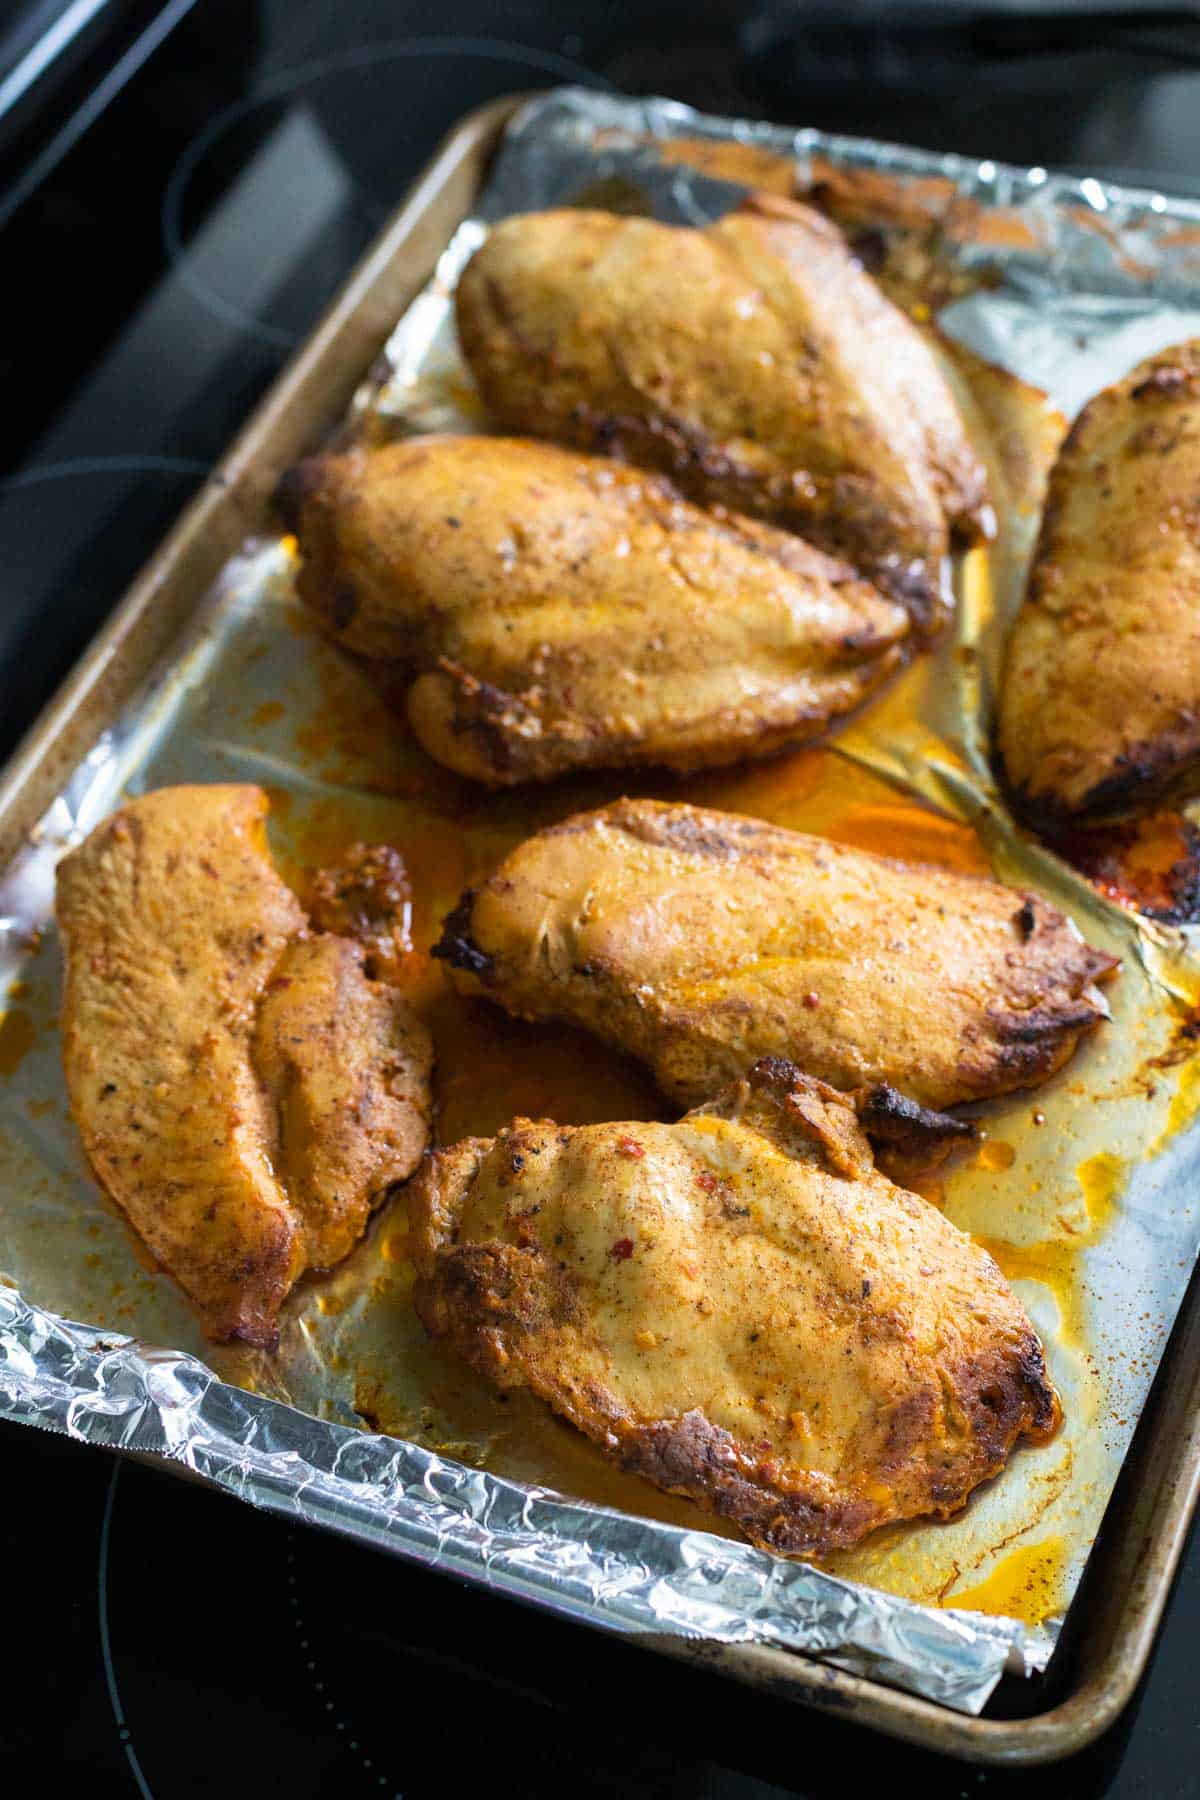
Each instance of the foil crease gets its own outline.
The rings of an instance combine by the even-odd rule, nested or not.
[[[680,1531],[578,1504],[459,1465],[412,1444],[329,1424],[222,1383],[199,1360],[59,1320],[0,1287],[0,1415],[109,1448],[169,1457],[212,1484],[281,1517],[320,1525],[506,1594],[547,1605],[560,1614],[626,1634],[671,1633],[727,1644],[772,1643],[823,1656],[853,1673],[896,1683],[961,1710],[978,1712],[1004,1668],[1013,1640],[1006,1622],[916,1607],[705,1533]]]
[[[1056,1642],[1056,1619],[1026,1631],[1019,1620],[925,1606],[892,1591],[894,1551],[854,1564],[856,1579],[777,1559],[730,1539],[580,1501],[466,1463],[428,1444],[356,1429],[357,1395],[321,1351],[320,1299],[300,1297],[284,1322],[284,1368],[240,1370],[203,1344],[170,1284],[143,1274],[132,1303],[109,1308],[63,1248],[85,1220],[107,1253],[125,1227],[99,1211],[68,1125],[35,1112],[30,1094],[0,1093],[0,1126],[25,1160],[0,1161],[0,1266],[26,1293],[0,1285],[0,1414],[114,1448],[163,1455],[259,1507],[328,1528],[617,1632],[784,1646],[967,1712],[979,1712],[1005,1669],[1043,1668]],[[1065,413],[1145,354],[1200,330],[1200,207],[1102,184],[803,131],[705,118],[675,103],[561,90],[530,103],[511,126],[476,216],[460,227],[429,286],[396,327],[378,375],[355,396],[350,426],[364,435],[486,427],[465,381],[452,330],[452,285],[494,218],[589,196],[602,206],[633,192],[640,211],[699,224],[737,204],[745,187],[663,154],[674,139],[773,151],[792,159],[801,180],[819,163],[941,186],[947,218],[1016,212],[1023,228],[1013,243],[948,228],[945,254],[967,271],[983,263],[1003,278],[963,292],[937,314],[944,334],[1046,390]],[[1084,1250],[1078,1306],[1091,1334],[1082,1360],[1038,1281],[1020,1289],[1042,1333],[1079,1438],[1065,1448],[1065,1495],[1049,1494],[1050,1519],[1074,1506],[1065,1597],[1073,1592],[1200,1245],[1198,1133],[1170,1130],[1171,1076],[1152,1107],[1130,1101],[1132,1033],[1145,1064],[1168,1047],[1170,997],[1195,993],[1195,967],[1184,937],[1120,912],[1042,849],[1015,838],[991,781],[987,722],[999,646],[1019,592],[1037,515],[1027,507],[995,562],[993,591],[961,590],[956,637],[835,742],[837,758],[974,827],[1001,877],[1037,886],[1126,962],[1115,1004],[1121,1035],[1096,1056],[1099,1103],[1068,1107],[1062,1087],[1045,1102],[1055,1127],[1029,1155],[1049,1163],[1116,1144],[1132,1168],[1115,1229]],[[286,545],[264,541],[235,559],[139,705],[103,733],[14,867],[0,878],[0,977],[56,980],[51,922],[54,862],[128,791],[173,780],[248,779],[280,784],[304,801],[374,804],[368,768],[336,780],[298,768],[281,744],[249,745],[231,696],[241,680],[300,706],[319,643],[287,637],[292,567]],[[982,1542],[1006,1542],[1021,1484],[1015,1468],[968,1509]],[[332,1291],[351,1330],[359,1297],[384,1268],[378,1231],[336,1276]],[[1079,1404],[1091,1351],[1108,1357],[1106,1417],[1091,1428]],[[992,1116],[1024,1155],[1029,1096]],[[121,1311],[137,1336],[66,1322]],[[42,1192],[13,1185],[12,1167],[48,1172]],[[982,1232],[969,1192],[955,1220]],[[47,1091],[53,1046],[34,1071]],[[961,1526],[931,1528],[945,1544]]]

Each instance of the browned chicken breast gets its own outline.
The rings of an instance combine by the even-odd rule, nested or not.
[[[1110,815],[1200,790],[1200,345],[1197,340],[1155,356],[1089,402],[1074,424],[1053,470],[1042,530],[1026,597],[1011,634],[999,700],[998,742],[1005,775],[1021,811],[1043,825]]]
[[[566,210],[512,217],[495,227],[463,273],[457,295],[458,329],[465,353],[490,412],[506,427],[606,451],[667,472],[695,497],[770,519],[843,555],[908,605],[922,626],[936,627],[944,613],[940,567],[952,529],[977,530],[983,516],[985,472],[969,443],[949,387],[927,343],[857,263],[836,225],[800,203],[764,196],[700,231],[596,211]]]
[[[762,1056],[785,1056],[843,1089],[884,1082],[934,1109],[1036,1084],[1058,1069],[1107,1011],[1092,983],[1112,974],[1116,960],[1084,943],[1069,920],[1041,898],[977,877],[883,858],[736,815],[656,802],[625,800],[541,832],[518,847],[489,881],[466,895],[446,923],[436,954],[447,959],[462,990],[485,993],[521,1017],[564,1017],[648,1063],[663,1091],[695,1105]]]
[[[886,1523],[959,1511],[977,1484],[997,1473],[1022,1435],[1040,1442],[1055,1429],[1061,1414],[1034,1328],[992,1259],[936,1209],[879,1174],[848,1099],[783,1062],[768,1061],[675,1125],[616,1123],[572,1128],[518,1118],[494,1140],[470,1139],[434,1154],[409,1189],[417,1308],[429,1332],[446,1337],[474,1368],[503,1388],[530,1387],[624,1467],[731,1520],[756,1544],[784,1554],[814,1555],[852,1544]]]
[[[665,481],[537,443],[482,437],[428,437],[302,465],[289,482],[303,558],[299,590],[350,650],[407,664],[415,677],[406,702],[414,732],[431,755],[457,772],[495,785],[542,779],[573,769],[646,763],[692,768],[764,753],[820,735],[877,688],[898,667],[909,632],[908,615],[848,569],[793,537],[744,519],[714,519],[681,500]]]
[[[266,795],[253,786],[169,787],[144,795],[106,820],[58,866],[57,912],[67,958],[62,1037],[70,1104],[95,1175],[157,1258],[192,1299],[211,1337],[272,1346],[281,1302],[304,1269],[328,1267],[347,1255],[388,1186],[409,1176],[429,1141],[431,1049],[426,1031],[397,991],[367,977],[360,946],[346,938],[310,932],[302,907],[272,867],[265,839]]]

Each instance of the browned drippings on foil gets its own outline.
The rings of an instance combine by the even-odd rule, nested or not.
[[[1054,849],[1091,882],[1098,892],[1133,911],[1174,925],[1200,923],[1200,832],[1190,819],[1178,812],[1157,812],[1147,817],[1112,825],[1077,830],[1052,840]]]

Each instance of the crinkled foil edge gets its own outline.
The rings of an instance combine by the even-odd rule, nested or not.
[[[883,1680],[965,1712],[979,1712],[1019,1643],[1010,1621],[920,1607],[723,1539],[577,1503],[455,1463],[413,1444],[334,1425],[221,1382],[197,1359],[65,1321],[26,1303],[14,1289],[0,1289],[0,1416],[115,1449],[166,1456],[213,1485],[281,1517],[317,1525],[565,1615],[627,1635],[666,1633],[728,1644],[767,1643],[820,1656],[855,1674]]]
[[[489,179],[481,210],[484,217],[497,217],[520,208],[520,196],[506,187],[507,179],[518,177],[518,159],[528,155],[530,136],[555,134],[560,155],[574,147],[594,159],[597,133],[609,133],[612,147],[643,137],[664,142],[681,137],[743,144],[775,151],[803,165],[809,157],[820,156],[844,166],[894,172],[920,179],[940,177],[952,184],[958,201],[977,197],[990,205],[1013,206],[1034,202],[1052,214],[1070,206],[1113,217],[1116,223],[1153,226],[1157,215],[1170,215],[1170,220],[1200,222],[1200,201],[1088,176],[1076,176],[949,152],[939,153],[867,137],[846,136],[811,127],[796,127],[710,115],[665,97],[629,98],[566,86],[531,99],[508,125],[499,162]],[[682,170],[680,180],[695,183],[696,171]]]

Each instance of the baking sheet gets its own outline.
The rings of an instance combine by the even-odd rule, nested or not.
[[[993,445],[1001,537],[960,566],[957,633],[827,749],[693,778],[600,776],[494,797],[433,768],[408,739],[367,674],[324,642],[292,599],[293,546],[268,539],[237,558],[142,702],[102,737],[2,886],[8,1010],[0,1027],[0,1267],[22,1294],[0,1294],[0,1409],[103,1441],[166,1449],[245,1495],[513,1588],[611,1626],[789,1643],[967,1710],[978,1710],[1010,1656],[1043,1666],[1077,1582],[1198,1249],[1193,1107],[1200,1085],[1186,1030],[1198,970],[1183,935],[1131,919],[1007,825],[984,755],[995,662],[1036,525],[1040,479],[1062,425],[1038,396],[961,358],[952,367],[967,406]],[[986,1136],[925,1190],[996,1252],[1042,1330],[1068,1422],[1050,1447],[1025,1452],[952,1523],[888,1531],[816,1572],[718,1536],[702,1514],[608,1468],[591,1447],[521,1394],[503,1402],[422,1335],[410,1307],[402,1199],[339,1271],[304,1285],[289,1304],[278,1358],[205,1345],[177,1291],[147,1262],[87,1176],[65,1108],[55,1027],[60,975],[50,913],[53,861],[129,791],[195,779],[255,779],[271,789],[276,852],[295,885],[357,838],[390,840],[404,852],[414,886],[410,994],[435,1031],[441,1140],[493,1130],[517,1110],[569,1120],[663,1116],[646,1076],[576,1033],[525,1026],[453,994],[425,953],[452,901],[529,831],[626,790],[728,807],[871,847],[978,869],[1040,887],[1125,964],[1111,995],[1114,1019],[1057,1079],[1036,1092],[975,1109]],[[447,301],[454,277],[490,216],[582,197],[696,223],[738,202],[743,184],[865,176],[913,199],[917,241],[956,274],[937,325],[1019,375],[1048,384],[1064,411],[1152,349],[1200,329],[1200,209],[951,159],[698,118],[682,107],[565,92],[531,103],[511,131],[478,219],[464,226],[354,406],[353,429],[369,434],[484,424],[455,351]],[[976,1621],[908,1602],[987,1609]],[[562,1505],[539,1492],[546,1483],[590,1505]],[[68,1329],[36,1309],[90,1323]],[[111,1331],[139,1340],[106,1349]],[[148,1358],[139,1343],[174,1346]]]

